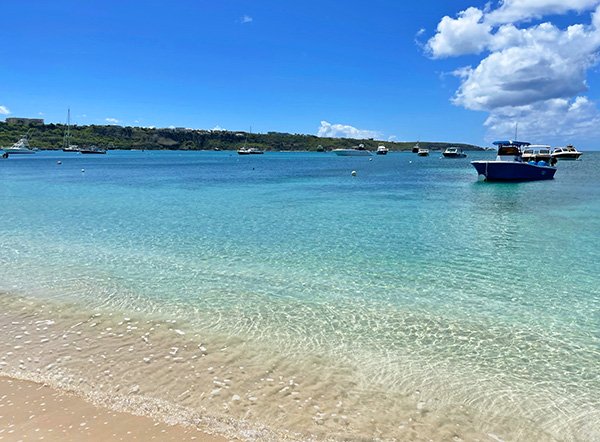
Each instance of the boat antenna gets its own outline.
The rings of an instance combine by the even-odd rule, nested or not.
[[[518,138],[517,136],[518,130],[518,122],[516,122],[515,127],[515,142]]]

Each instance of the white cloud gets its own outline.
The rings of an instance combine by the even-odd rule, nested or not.
[[[119,123],[119,120],[115,118],[114,118],[109,117],[104,120],[110,124],[115,124]]]
[[[447,16],[443,17],[437,27],[437,34],[429,40],[426,47],[431,56],[438,58],[468,54],[472,53],[479,54],[485,49],[491,36],[491,25],[484,23],[484,11],[471,7],[458,13],[458,18],[454,19]]]
[[[223,128],[218,125],[216,125],[213,129],[212,127],[212,131],[224,131],[227,130]]]
[[[361,139],[376,138],[380,137],[380,133],[376,131],[359,129],[349,125],[337,124],[332,124],[326,121],[321,121],[321,124],[316,135],[320,137],[343,138],[350,138]]]
[[[240,18],[240,21],[242,24],[251,23],[253,20],[252,16],[244,15]]]
[[[476,66],[466,66],[453,71],[461,83],[452,100],[454,104],[468,109],[491,112],[485,124],[491,133],[507,130],[519,121],[519,127],[537,124],[539,135],[569,130],[567,125],[600,134],[600,125],[588,125],[589,121],[597,122],[598,111],[592,102],[580,95],[588,90],[586,79],[588,71],[598,63],[600,47],[600,0],[503,0],[496,10],[469,8],[459,13],[456,18],[443,17],[438,25],[436,34],[427,42],[426,53],[434,59],[469,54],[484,54]],[[570,12],[582,13],[595,7],[589,24],[573,24],[562,29],[550,22],[532,23],[526,26],[519,26],[519,22]],[[513,131],[509,129],[504,136]]]
[[[487,135],[489,139],[506,137],[514,132],[516,122],[518,124],[520,138],[538,140],[571,138],[580,137],[591,137],[597,135],[600,124],[600,113],[595,104],[585,97],[579,96],[573,99],[553,99],[529,105],[498,108],[491,112],[484,124],[487,129]]]
[[[3,115],[7,115],[11,113],[10,111],[6,106],[0,105],[0,114]]]
[[[508,23],[529,20],[533,18],[540,18],[551,15],[561,15],[571,11],[580,13],[595,8],[600,2],[599,0],[503,0],[499,8],[489,14],[487,18],[490,22],[497,23]]]

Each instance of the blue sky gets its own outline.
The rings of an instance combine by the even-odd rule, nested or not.
[[[458,104],[451,101],[464,80],[451,73],[463,66],[476,67],[493,49],[486,48],[482,53],[455,51],[460,42],[453,40],[445,53],[427,46],[443,16],[454,18],[471,6],[483,10],[485,2],[424,0],[417,2],[380,1],[200,1],[44,1],[2,2],[0,9],[0,116],[44,117],[48,122],[64,122],[68,106],[76,124],[119,124],[163,127],[174,126],[209,129],[248,130],[317,134],[324,120],[340,130],[332,134],[342,136],[348,127],[384,139],[407,140],[434,140],[488,144],[495,132],[484,124],[490,115],[503,121],[493,128],[507,130],[507,121],[518,117],[498,113],[495,108],[473,109],[471,97]],[[585,4],[581,10],[549,15],[560,29],[572,23],[590,23],[591,6]],[[597,83],[595,66],[585,71],[587,107],[595,109]],[[558,133],[553,135],[557,144],[574,142]],[[536,24],[519,18],[514,21],[522,28]],[[575,140],[591,146],[592,135]]]

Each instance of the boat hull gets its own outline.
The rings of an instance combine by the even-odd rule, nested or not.
[[[5,149],[5,152],[10,155],[20,154],[18,155],[25,154],[35,154],[35,151],[31,150],[23,149],[13,149],[15,150],[9,149]]]
[[[368,156],[372,155],[370,151],[366,150],[350,149],[343,149],[337,150],[337,149],[333,151],[336,155],[341,156]]]
[[[448,158],[466,158],[467,155],[463,153],[442,153],[443,157]]]
[[[472,161],[471,163],[480,175],[484,176],[487,181],[528,181],[553,179],[556,169],[555,167],[545,166],[540,166],[523,162],[511,161]]]
[[[574,161],[579,159],[582,154],[583,153],[580,152],[576,153],[571,153],[553,154],[552,157],[558,160],[569,160]]]

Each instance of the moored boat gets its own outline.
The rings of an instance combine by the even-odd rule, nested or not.
[[[463,152],[461,148],[452,146],[447,148],[442,152],[443,157],[448,158],[465,158],[467,155]]]
[[[521,148],[531,145],[529,142],[511,141],[497,141],[492,144],[498,146],[498,151],[497,158],[492,161],[472,161],[471,163],[480,176],[481,174],[488,181],[525,181],[553,179],[556,168],[548,165],[546,161],[531,161],[527,162],[523,161]]]
[[[581,157],[582,153],[576,149],[573,145],[566,145],[568,146],[554,148],[552,152],[552,157],[557,160],[577,160]]]
[[[70,107],[68,110],[67,121],[65,131],[63,138],[63,144],[62,151],[65,152],[76,153],[80,151],[78,145],[70,144],[71,139],[70,128]]]
[[[333,151],[336,155],[341,156],[368,156],[372,155],[370,151],[366,149],[363,144],[359,144],[358,146],[350,148],[342,148],[334,149]]]
[[[430,151],[426,148],[419,148],[417,154],[419,156],[428,156]]]
[[[78,150],[82,154],[106,154],[106,150],[97,146],[93,145],[89,146],[86,146]]]
[[[250,148],[243,147],[239,149],[238,148],[237,153],[240,155],[249,155],[264,154],[264,151],[254,147]]]
[[[419,142],[417,142],[412,148],[412,153],[418,153],[419,149],[420,149]]]
[[[9,155],[18,154],[34,154],[35,150],[31,149],[26,135],[25,135],[15,143],[12,146],[3,148],[4,152]]]
[[[546,145],[534,145],[532,144],[522,149],[522,160],[527,162],[530,161],[536,161],[534,162],[544,161],[548,164],[553,164],[551,150],[550,146]]]
[[[386,146],[382,145],[379,145],[376,151],[377,156],[378,155],[386,155],[389,151],[389,150]]]

